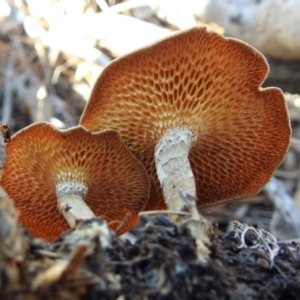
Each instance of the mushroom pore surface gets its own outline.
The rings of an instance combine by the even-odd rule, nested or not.
[[[255,195],[269,179],[284,157],[288,147],[291,133],[286,105],[282,92],[276,88],[260,88],[268,73],[268,64],[259,52],[245,43],[234,39],[224,37],[200,27],[182,32],[148,47],[129,54],[113,61],[102,73],[97,81],[79,123],[90,130],[109,129],[117,130],[122,138],[139,160],[143,163],[151,179],[151,189],[150,198],[144,210],[164,209],[165,205],[160,185],[157,177],[154,156],[155,146],[167,130],[176,127],[187,128],[195,133],[197,140],[190,150],[189,159],[195,177],[197,190],[197,204],[199,208],[221,204],[231,200]]]
[[[64,183],[79,184],[80,189],[84,188],[86,204],[91,208],[95,215],[105,218],[112,228],[115,230],[129,212],[131,215],[120,232],[124,232],[133,226],[138,221],[138,214],[143,208],[149,196],[149,179],[144,168],[124,144],[117,133],[111,130],[94,133],[88,132],[81,126],[62,131],[57,130],[47,123],[42,122],[31,125],[15,134],[7,145],[7,152],[8,158],[1,181],[2,185],[12,199],[20,213],[19,217],[20,221],[33,235],[50,240],[57,238],[60,233],[69,228],[64,218],[58,211],[57,206],[56,187]]]

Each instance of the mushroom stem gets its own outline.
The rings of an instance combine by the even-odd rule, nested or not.
[[[192,130],[180,127],[175,127],[166,132],[159,141],[155,149],[155,159],[158,178],[160,182],[166,204],[169,210],[182,211],[186,211],[190,213],[190,217],[180,215],[180,214],[169,216],[172,221],[179,225],[185,222],[196,242],[198,253],[198,258],[203,261],[207,260],[209,253],[209,249],[205,246],[209,244],[208,231],[210,227],[209,223],[198,211],[196,204],[196,187],[194,175],[188,158],[189,152],[197,138]],[[184,195],[189,195],[188,200],[181,195],[180,191],[184,191]]]
[[[64,217],[71,228],[74,228],[78,220],[83,220],[88,219],[95,218],[95,216],[91,209],[90,209],[82,198],[77,195],[68,195],[57,199],[58,209],[59,211]]]
[[[175,127],[167,131],[159,141],[155,150],[155,159],[158,178],[160,182],[166,204],[169,210],[178,211],[187,211],[194,217],[199,218],[199,214],[196,206],[196,202],[194,201],[187,203],[180,194],[179,191],[182,190],[189,195],[196,199],[196,186],[194,176],[188,157],[190,150],[197,138],[194,133],[194,132],[188,129],[180,127]]]
[[[86,195],[87,191],[87,187],[85,185],[75,182],[67,182],[65,183],[56,185],[57,202],[57,206],[59,211],[64,217],[71,228],[74,228],[78,220],[83,220],[88,219],[95,218],[94,214],[87,204],[85,203],[84,199]]]

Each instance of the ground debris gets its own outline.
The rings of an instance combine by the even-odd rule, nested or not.
[[[5,266],[0,275],[0,299],[159,299],[163,300],[178,299],[297,299],[300,292],[300,244],[295,242],[287,243],[276,243],[278,250],[270,261],[270,253],[263,240],[267,237],[275,243],[267,232],[244,224],[235,225],[234,230],[222,238],[212,235],[211,253],[208,263],[204,264],[197,261],[195,242],[187,229],[180,230],[161,214],[154,217],[143,216],[138,226],[131,233],[137,237],[137,241],[133,244],[126,240],[121,240],[111,231],[109,246],[103,240],[103,236],[97,233],[97,226],[101,226],[102,219],[97,219],[81,222],[76,229],[66,232],[54,243],[48,244],[41,240],[30,237],[27,233],[23,233],[23,240],[27,246],[24,257],[16,263],[13,258]],[[13,282],[7,275],[11,269],[16,276]],[[256,232],[265,234],[262,239]]]

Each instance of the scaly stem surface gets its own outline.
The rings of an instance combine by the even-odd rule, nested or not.
[[[158,177],[162,187],[165,201],[169,210],[179,211],[186,210],[187,204],[181,196],[179,191],[182,190],[189,195],[196,198],[196,188],[195,181],[188,157],[191,148],[196,139],[194,133],[190,130],[184,128],[176,127],[175,128],[168,130],[160,140],[157,145],[155,151],[155,158]],[[193,217],[198,217],[198,212],[196,206],[196,202],[192,201],[190,204],[189,211]]]
[[[160,182],[166,204],[169,210],[174,211],[185,211],[190,213],[190,217],[179,215],[171,215],[170,218],[173,222],[179,225],[185,222],[196,240],[200,260],[204,260],[208,257],[209,251],[205,244],[209,244],[209,239],[207,233],[209,225],[207,220],[199,214],[196,204],[196,187],[194,175],[188,158],[189,152],[193,144],[197,138],[193,132],[186,128],[176,127],[167,131],[157,144],[155,151],[155,159],[158,178]],[[189,199],[188,203],[180,194],[180,191],[184,191],[185,194],[189,195]]]

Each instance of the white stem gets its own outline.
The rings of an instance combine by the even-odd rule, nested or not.
[[[60,213],[64,216],[71,228],[74,228],[78,220],[83,220],[88,219],[95,218],[94,214],[87,204],[85,203],[84,199],[86,195],[87,191],[87,187],[85,185],[75,182],[67,182],[65,183],[56,185],[57,203],[58,209]]]
[[[89,208],[82,198],[76,195],[68,195],[57,199],[59,212],[63,215],[70,226],[72,228],[74,228],[78,220],[83,220],[88,219],[95,218],[95,216],[91,209]]]
[[[163,192],[165,201],[169,210],[180,211],[185,210],[187,204],[181,196],[179,192],[182,190],[189,195],[196,199],[196,188],[195,181],[188,157],[190,149],[197,138],[192,130],[176,127],[167,131],[159,141],[155,150],[155,157],[157,173]],[[189,211],[194,216],[198,215],[195,201],[191,201]]]
[[[198,260],[206,262],[210,252],[207,246],[210,242],[208,236],[208,232],[211,227],[210,223],[203,217],[198,212],[196,204],[196,185],[195,180],[188,157],[190,149],[197,138],[192,130],[184,128],[176,127],[167,131],[159,141],[155,150],[155,159],[158,178],[161,184],[165,201],[169,210],[189,212],[191,217],[179,215],[170,215],[170,219],[177,224],[181,224],[185,222],[195,240],[197,246]]]

